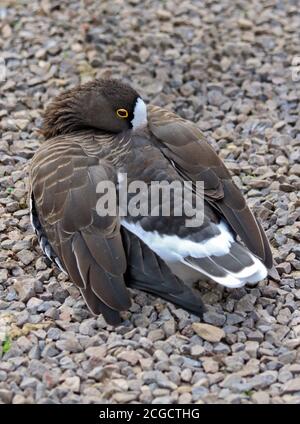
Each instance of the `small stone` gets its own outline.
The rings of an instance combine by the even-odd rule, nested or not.
[[[7,378],[7,373],[4,371],[0,370],[0,382],[5,381]]]
[[[20,250],[16,255],[21,262],[25,265],[28,265],[34,260],[35,256],[31,251],[27,250]]]
[[[298,377],[294,379],[287,382],[283,387],[283,393],[291,393],[300,392],[300,377]]]
[[[164,331],[161,329],[157,329],[155,330],[151,330],[148,334],[148,338],[153,342],[160,340],[164,338]]]
[[[124,350],[117,356],[118,360],[122,360],[127,362],[131,364],[133,366],[137,364],[139,360],[140,356],[137,352],[129,350]]]
[[[283,262],[276,266],[276,268],[277,270],[280,275],[284,273],[287,274],[289,274],[291,271],[291,264],[287,262]]]
[[[295,175],[300,176],[300,164],[294,164],[290,169],[289,173],[292,175],[294,174]]]
[[[240,370],[242,369],[244,365],[244,359],[236,356],[228,356],[223,359],[223,360],[227,370],[231,372],[235,372]]]
[[[47,269],[47,264],[46,266],[45,259],[43,257],[39,257],[41,258],[38,258],[35,264],[35,268],[39,271],[41,271]]]
[[[20,394],[16,394],[13,398],[12,403],[15,404],[25,404],[26,402],[26,400],[24,396]]]
[[[12,400],[13,395],[12,391],[5,389],[0,389],[0,400],[5,404],[10,404]]]
[[[42,352],[42,357],[53,357],[59,354],[59,351],[55,348],[55,344],[53,343],[51,343],[46,345]]]
[[[10,25],[8,24],[6,24],[2,27],[2,31],[1,32],[4,39],[7,39],[11,37],[12,33],[12,29]]]
[[[31,297],[28,301],[27,303],[27,307],[28,311],[32,314],[35,314],[40,306],[43,304],[43,300],[40,299],[35,297]]]
[[[240,28],[244,30],[249,30],[253,27],[253,23],[249,20],[244,18],[239,18],[237,22]]]
[[[88,377],[93,379],[97,381],[101,381],[104,377],[105,375],[105,371],[103,367],[101,366],[97,367],[96,367],[91,371],[89,372]]]
[[[226,344],[222,343],[218,343],[218,344],[214,346],[213,350],[215,354],[221,354],[226,355],[224,354],[229,354],[231,350],[230,351],[230,347]]]
[[[226,324],[229,325],[235,325],[240,323],[244,321],[244,317],[242,315],[234,313],[230,313],[229,315],[228,313]]]
[[[181,373],[181,377],[182,381],[186,382],[190,382],[192,377],[192,373],[191,369],[188,368],[184,370]]]
[[[259,343],[255,341],[247,341],[245,344],[245,350],[249,355],[250,357],[255,358],[257,357],[257,353],[259,345]]]
[[[67,351],[73,353],[77,353],[82,351],[82,348],[78,340],[74,337],[67,337],[66,339],[62,339],[57,341],[56,343],[56,347],[61,350],[63,351]]]
[[[78,393],[80,389],[80,378],[77,376],[72,376],[74,377],[70,377],[66,378],[66,379],[61,386],[61,387],[71,391],[73,392],[77,392]]]
[[[103,346],[92,347],[88,347],[85,352],[88,357],[97,358],[103,358],[106,356],[107,348],[106,346],[102,345]]]
[[[241,298],[237,303],[235,309],[238,312],[250,312],[254,309],[254,305],[256,300],[256,297],[250,294],[247,294]]]
[[[142,379],[144,382],[144,384],[148,384],[156,383],[159,387],[175,390],[178,386],[171,381],[167,379],[167,378],[162,372],[158,371],[147,371],[142,373]]]
[[[169,404],[173,403],[172,401],[172,397],[170,396],[162,396],[155,398],[152,402],[152,404]]]
[[[143,370],[147,371],[151,370],[152,365],[153,363],[153,359],[151,358],[140,358],[139,361],[141,366]]]
[[[206,358],[204,359],[203,360],[202,365],[206,373],[217,373],[219,369],[219,365],[214,359],[210,358]]]
[[[208,103],[211,105],[216,106],[220,106],[225,102],[225,98],[219,90],[212,90],[208,92]]]
[[[180,91],[183,96],[188,97],[192,95],[194,91],[193,85],[190,83],[185,83],[187,84],[183,84],[180,88]]]
[[[225,337],[225,331],[221,329],[212,325],[201,323],[193,323],[192,326],[193,330],[202,338],[205,340],[212,342],[218,342]]]
[[[266,371],[252,378],[250,382],[252,388],[257,389],[262,389],[266,388],[275,383],[277,379],[278,373],[277,371]]]
[[[168,337],[174,334],[175,332],[175,323],[174,319],[171,319],[163,323],[163,329],[167,337]]]
[[[236,374],[231,374],[227,376],[226,376],[223,382],[220,383],[220,386],[225,388],[229,388],[232,389],[243,382],[243,380],[241,376]]]
[[[172,16],[170,12],[166,10],[162,9],[160,9],[156,11],[156,14],[159,20],[166,21],[168,21]]]
[[[258,374],[259,372],[259,361],[256,359],[250,359],[246,365],[241,367],[240,370],[239,372],[238,370],[238,374],[244,377],[254,376]]]
[[[254,341],[261,342],[263,341],[264,337],[262,333],[260,331],[256,330],[257,331],[250,331],[247,336],[248,340]]]
[[[19,296],[19,300],[22,302],[26,302],[31,298],[35,296],[35,280],[31,278],[23,278],[21,279],[16,281],[13,286],[17,292]]]
[[[205,313],[203,318],[205,322],[214,326],[222,326],[224,325],[226,320],[226,316],[222,314],[213,311],[209,311]]]
[[[289,161],[288,160],[285,156],[281,155],[279,155],[276,159],[276,164],[278,164],[280,166],[288,165]]]
[[[178,400],[178,404],[191,404],[192,399],[192,395],[189,393],[183,393],[179,396]]]
[[[202,386],[197,386],[199,387],[193,387],[192,390],[192,399],[193,401],[197,401],[202,398],[208,393],[208,389],[207,388]]]
[[[154,353],[154,358],[155,358],[159,361],[168,361],[169,358],[167,354],[162,350],[156,350]]]
[[[296,360],[297,352],[295,351],[287,351],[289,352],[285,352],[278,356],[278,360],[282,363],[285,364],[289,364]]]
[[[48,389],[51,389],[58,385],[60,381],[60,377],[61,375],[59,370],[55,369],[51,371],[46,370],[46,371],[42,373],[42,380],[45,385]]]
[[[80,333],[84,335],[91,336],[95,334],[95,325],[96,323],[94,319],[92,318],[93,319],[88,319],[83,321],[80,325],[79,330]]]
[[[259,404],[269,404],[270,400],[270,395],[267,393],[263,391],[259,391],[255,393],[254,393],[251,398],[252,399],[254,403]]]
[[[196,345],[191,346],[190,351],[191,355],[195,357],[198,357],[204,354],[205,352],[205,348],[202,346],[198,344]]]
[[[8,277],[8,273],[7,269],[0,269],[0,284],[6,283]]]
[[[293,374],[289,371],[280,371],[279,373],[278,380],[279,382],[284,383],[285,383],[293,379]]]
[[[30,377],[25,377],[22,381],[20,385],[20,388],[24,390],[28,388],[30,388],[35,389],[37,384],[37,379]]]
[[[133,401],[137,399],[138,395],[137,393],[126,393],[118,392],[120,393],[115,393],[113,396],[113,398],[116,402],[121,404],[126,403]]]

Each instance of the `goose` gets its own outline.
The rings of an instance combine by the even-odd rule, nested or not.
[[[42,131],[44,140],[30,163],[30,205],[31,221],[44,254],[64,272],[80,290],[91,312],[97,315],[102,314],[109,325],[118,325],[123,321],[120,312],[128,310],[131,304],[130,288],[140,289],[171,302],[201,317],[205,309],[199,293],[194,287],[195,281],[210,280],[229,288],[235,288],[256,284],[274,272],[272,253],[264,230],[247,205],[244,197],[233,181],[228,170],[196,125],[172,112],[154,105],[147,105],[137,91],[121,81],[113,79],[98,79],[71,89],[57,96],[45,110]],[[174,195],[169,215],[162,214],[163,198],[155,205],[156,213],[140,214],[121,214],[118,205],[125,190],[124,175],[128,184],[140,180],[148,189],[153,182],[166,182],[170,184],[176,181],[189,184],[193,199],[202,201],[202,218],[198,225],[189,225],[191,217],[184,213],[176,215]],[[102,214],[97,206],[101,195],[97,187],[108,181],[113,187],[107,199],[116,198],[117,208],[114,214]],[[141,200],[145,207],[149,204],[149,191]],[[131,192],[127,200],[127,205],[135,199]],[[203,191],[197,189],[197,182],[203,182]]]

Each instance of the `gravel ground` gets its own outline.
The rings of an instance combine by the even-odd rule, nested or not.
[[[300,249],[299,245],[300,187],[300,82],[293,81],[291,63],[299,51],[300,16],[298,0],[204,0],[63,1],[0,1],[0,54],[7,64],[7,80],[0,83],[0,333],[3,353],[0,362],[0,403],[211,403],[300,403]],[[46,103],[64,89],[97,76],[121,77],[131,82],[148,101],[170,108],[199,125],[232,171],[235,180],[262,221],[271,242],[281,282],[264,281],[254,288],[227,290],[212,284],[199,284],[203,299],[208,306],[205,322],[213,325],[210,335],[204,334],[197,318],[167,303],[140,292],[134,292],[134,301],[123,325],[115,329],[106,325],[102,317],[95,318],[90,315],[78,291],[67,278],[44,261],[30,225],[27,205],[26,166],[41,141],[38,131],[41,121],[40,115]]]

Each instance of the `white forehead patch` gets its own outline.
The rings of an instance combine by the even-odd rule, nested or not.
[[[134,117],[131,122],[133,129],[136,129],[147,125],[147,109],[146,105],[143,100],[139,97],[137,98],[136,104],[134,108],[134,112],[133,113]]]

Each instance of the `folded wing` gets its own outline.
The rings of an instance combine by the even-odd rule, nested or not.
[[[72,280],[80,289],[91,311],[96,314],[102,313],[108,323],[116,325],[120,322],[120,311],[127,310],[131,303],[129,293],[124,281],[124,275],[127,264],[120,229],[119,219],[115,216],[102,217],[97,214],[96,207],[99,196],[96,191],[97,184],[102,181],[116,182],[116,176],[112,167],[107,163],[99,160],[96,156],[86,155],[80,145],[72,142],[71,138],[66,137],[61,143],[47,142],[34,158],[31,167],[32,198],[38,221],[44,233],[44,237],[58,257],[62,268],[66,270]]]
[[[184,176],[189,181],[204,181],[205,199],[225,220],[230,226],[234,233],[239,236],[249,250],[262,261],[267,268],[272,268],[273,261],[270,246],[263,229],[248,207],[242,194],[232,180],[228,170],[215,152],[205,139],[204,135],[194,124],[179,117],[173,113],[156,106],[150,106],[148,112],[150,129],[160,143],[160,147],[163,153],[174,165],[180,174]]]

